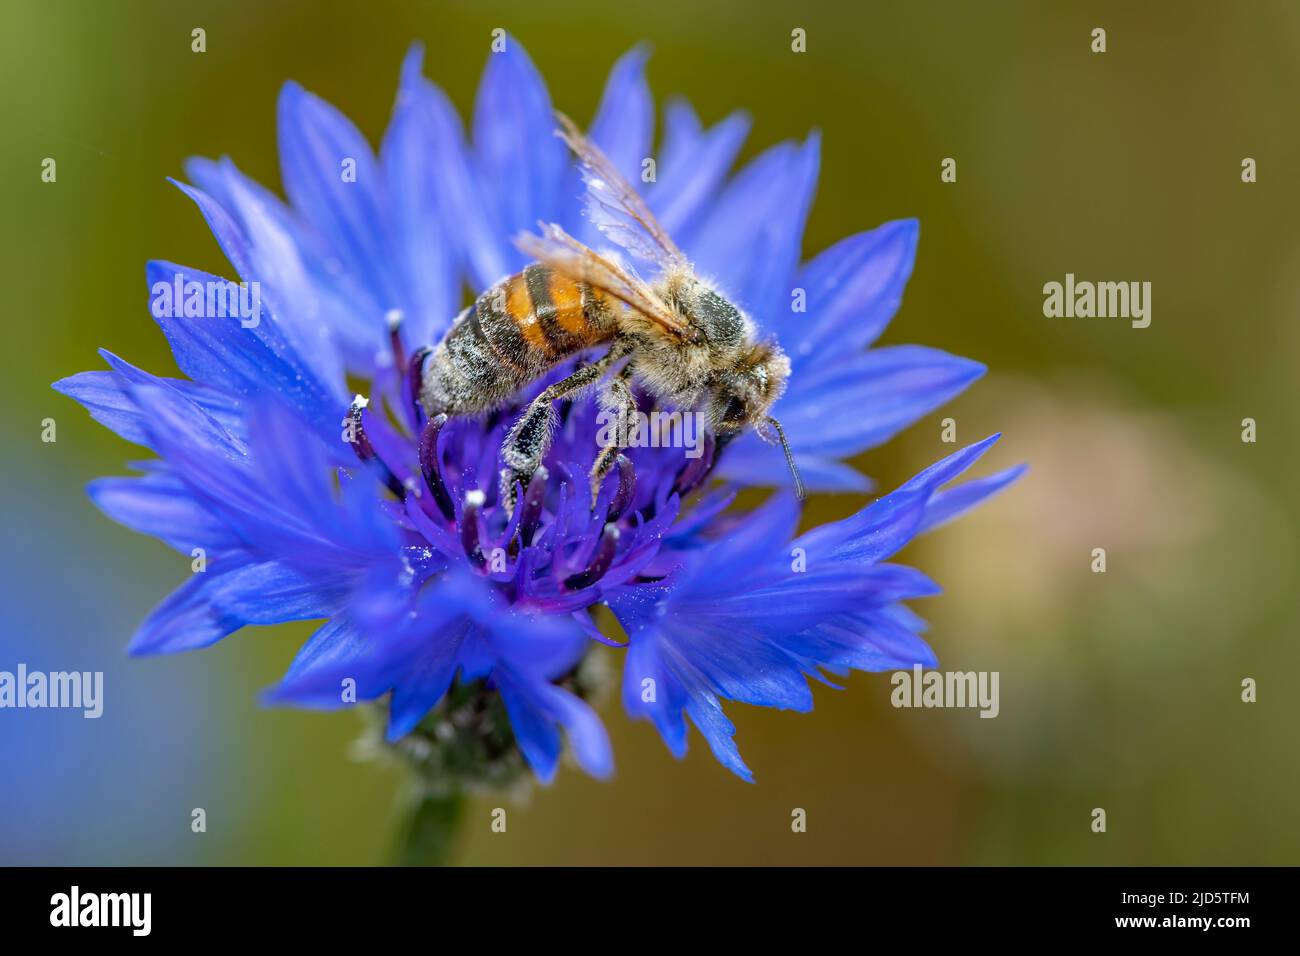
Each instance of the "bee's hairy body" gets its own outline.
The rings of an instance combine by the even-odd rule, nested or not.
[[[429,417],[481,415],[501,408],[526,386],[568,358],[604,346],[604,354],[541,391],[513,424],[502,445],[501,500],[511,512],[518,490],[540,468],[556,421],[555,400],[575,397],[608,376],[598,397],[602,410],[626,424],[639,410],[631,386],[634,379],[657,401],[701,413],[720,440],[748,427],[773,429],[786,454],[798,497],[803,494],[792,454],[778,422],[767,413],[784,389],[791,365],[775,341],[759,342],[751,320],[697,274],[620,171],[562,115],[560,133],[578,157],[588,195],[587,216],[607,238],[660,269],[652,286],[624,267],[617,257],[599,254],[553,224],[542,224],[542,235],[522,235],[516,243],[538,261],[483,293],[456,321],[421,369],[420,400]],[[620,457],[617,440],[601,449],[590,471],[593,508],[603,479]]]
[[[534,264],[492,286],[461,314],[426,363],[421,393],[422,404],[431,416],[443,413],[454,416],[475,415],[491,412],[506,403],[521,389],[567,358],[611,341],[619,332],[615,309],[608,297],[585,282],[573,280],[544,265]]]
[[[655,291],[683,315],[690,334],[679,338],[663,334],[650,319],[589,284],[536,262],[486,291],[457,318],[424,367],[420,398],[428,415],[476,416],[504,407],[522,389],[561,362],[587,350],[604,347],[604,354],[541,393],[517,420],[501,450],[506,467],[502,497],[510,498],[516,478],[529,476],[539,466],[555,422],[552,404],[557,398],[572,397],[599,382],[624,357],[629,361],[602,387],[599,402],[609,414],[628,416],[637,411],[631,384],[634,377],[653,398],[674,406],[702,410],[716,433],[731,434],[748,422],[736,401],[766,408],[782,390],[789,365],[778,348],[754,342],[754,327],[747,317],[689,272],[665,274]],[[613,463],[618,450],[611,446],[597,460],[592,475],[595,486]]]

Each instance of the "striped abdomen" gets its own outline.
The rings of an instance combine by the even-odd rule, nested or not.
[[[428,413],[470,414],[495,408],[551,367],[578,352],[609,341],[616,332],[613,313],[605,296],[585,283],[572,280],[536,263],[487,290],[460,316],[427,362],[421,396]]]

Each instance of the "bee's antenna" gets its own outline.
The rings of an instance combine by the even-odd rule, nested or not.
[[[775,417],[770,417],[766,420],[774,429],[779,439],[786,458],[787,463],[793,478],[795,495],[800,502],[806,499],[806,490],[796,465],[795,460],[781,425]]]

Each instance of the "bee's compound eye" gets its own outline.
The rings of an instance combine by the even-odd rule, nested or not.
[[[724,422],[731,424],[739,424],[743,422],[746,416],[746,408],[744,403],[738,398],[733,397],[729,401],[724,413]]]
[[[695,318],[708,340],[719,345],[729,346],[740,344],[744,334],[744,323],[738,310],[730,303],[709,288],[702,288],[696,301]]]

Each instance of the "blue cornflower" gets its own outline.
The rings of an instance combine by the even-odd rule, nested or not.
[[[601,236],[579,216],[582,180],[557,137],[546,86],[515,41],[489,58],[468,143],[454,108],[422,74],[419,47],[406,58],[392,121],[377,155],[342,114],[292,83],[283,88],[278,111],[285,204],[226,161],[191,160],[185,193],[196,202],[239,278],[260,288],[260,322],[153,311],[186,379],[156,377],[105,351],[110,370],[82,373],[55,384],[121,436],[154,452],[137,477],[98,479],[88,493],[110,517],[190,555],[201,548],[208,564],[150,614],[131,643],[132,654],[165,653],[207,646],[245,625],[325,618],[269,698],[319,708],[387,698],[389,741],[402,740],[465,686],[505,711],[513,743],[541,780],[553,777],[566,732],[577,763],[598,777],[613,770],[609,742],[575,675],[595,641],[614,644],[593,625],[590,608],[606,604],[626,628],[622,697],[630,714],[650,719],[676,755],[685,751],[688,715],[726,766],[747,779],[721,700],[801,710],[812,707],[807,678],[935,663],[918,618],[900,602],[937,590],[919,571],[882,562],[919,533],[962,512],[1015,479],[1019,468],[945,490],[995,439],[956,453],[852,517],[794,537],[798,503],[783,490],[750,515],[727,511],[737,485],[786,482],[782,456],[750,435],[685,459],[680,448],[628,448],[592,508],[585,475],[597,447],[598,411],[589,398],[561,404],[561,423],[544,461],[511,511],[497,496],[501,441],[528,399],[575,367],[568,362],[486,420],[428,418],[418,400],[424,350],[441,339],[466,296],[525,266],[511,238],[543,219],[596,246]],[[897,309],[916,249],[916,222],[892,223],[842,241],[801,266],[802,231],[817,177],[818,139],[775,146],[729,177],[749,123],[738,113],[706,129],[685,103],[670,104],[647,202],[701,272],[781,340],[793,369],[778,410],[810,489],[865,489],[866,481],[841,461],[877,444],[956,394],[984,371],[980,364],[914,345],[868,349]],[[589,135],[632,182],[652,154],[653,105],[639,48],[616,63]],[[146,274],[153,291],[222,282],[195,269],[153,261]],[[368,400],[352,396],[347,382],[367,382]]]

